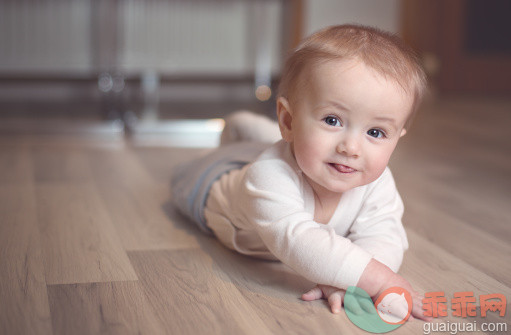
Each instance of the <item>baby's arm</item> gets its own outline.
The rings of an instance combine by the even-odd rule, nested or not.
[[[431,318],[424,316],[422,306],[422,298],[412,287],[406,279],[395,273],[389,268],[380,262],[372,259],[367,266],[362,275],[357,285],[365,291],[375,300],[387,289],[391,287],[398,287],[406,289],[411,295],[413,300],[412,313],[413,317],[427,321],[431,321]],[[326,285],[318,285],[302,295],[302,299],[306,301],[311,301],[323,298],[327,299],[333,313],[339,313],[345,296],[345,290]]]
[[[369,185],[364,198],[363,205],[358,215],[351,228],[348,237],[354,244],[359,246],[372,255],[372,257],[397,272],[402,262],[404,252],[408,247],[407,237],[401,221],[404,209],[402,201],[397,190],[390,170],[386,169],[377,181]]]

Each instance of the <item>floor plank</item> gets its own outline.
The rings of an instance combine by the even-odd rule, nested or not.
[[[470,264],[481,271],[489,274],[506,285],[511,286],[511,264],[508,259],[511,259],[511,244],[505,242],[482,230],[466,224],[465,222],[453,216],[426,205],[418,202],[408,204],[405,218],[406,226],[412,228],[425,238],[462,260]]]
[[[141,290],[138,281],[131,281],[127,282],[92,283],[80,284],[54,285],[48,286],[48,293],[50,304],[54,334],[117,334],[121,335],[128,334],[163,334],[167,333],[163,326],[156,318],[153,311]]]
[[[0,183],[0,334],[52,334],[50,314],[47,296],[45,277],[42,259],[35,207],[35,198],[33,186],[26,182],[21,184],[10,184]]]
[[[469,263],[457,257],[426,238],[420,233],[416,232],[412,229],[407,229],[409,240],[412,247],[405,253],[405,258],[400,273],[418,285],[418,287],[425,291],[445,291],[450,294],[460,291],[473,291],[478,294],[501,293],[507,295],[511,295],[511,286],[507,285],[496,279],[490,273],[478,269]]]
[[[0,149],[0,185],[11,184],[23,184],[28,182],[33,183],[33,174],[34,176],[31,154],[27,148],[20,147],[18,148],[8,147]]]
[[[174,148],[170,151],[169,148],[161,147],[145,147],[147,148],[134,147],[133,150],[136,156],[141,163],[155,182],[162,183],[168,185],[172,175],[172,170],[176,165],[195,158],[208,152],[213,149]]]
[[[416,182],[412,185],[407,185],[399,179],[398,184],[402,185],[401,189],[407,210],[410,209],[411,204],[416,203],[424,209],[424,205],[432,207],[434,211],[440,212],[446,215],[453,217],[464,225],[491,235],[495,239],[500,240],[499,244],[507,244],[511,239],[511,232],[509,228],[509,217],[510,213],[509,204],[510,198],[502,195],[506,192],[498,192],[494,189],[490,190],[488,186],[472,187],[463,186],[458,184],[453,185],[453,180],[449,181],[439,180],[433,178],[426,181]],[[423,212],[420,216],[425,216]],[[436,224],[432,222],[433,227]],[[420,201],[413,200],[420,199]]]
[[[39,183],[36,188],[38,219],[41,232],[42,245],[45,264],[46,278],[48,284],[61,284],[129,280],[136,280],[137,278],[104,206],[100,201],[97,191],[92,183]]]
[[[81,150],[46,148],[33,148],[32,157],[34,164],[34,176],[36,182],[85,182],[91,180],[91,174],[89,165],[86,154]]]
[[[408,200],[420,202],[457,218],[467,224],[491,234],[505,243],[511,240],[511,232],[509,228],[509,219],[511,212],[509,205],[511,198],[511,159],[501,150],[497,156],[499,160],[492,163],[485,159],[486,151],[477,155],[464,153],[459,148],[448,150],[444,144],[443,149],[438,148],[438,151],[444,152],[443,157],[435,153],[422,155],[418,158],[413,148],[398,150],[392,165],[392,169],[401,194],[406,204]],[[478,158],[478,163],[468,161],[467,156],[474,156]],[[509,167],[505,167],[506,159],[510,162]],[[454,159],[449,157],[457,155],[461,157]],[[447,156],[446,152],[451,152]]]
[[[191,250],[130,252],[130,258],[140,279],[142,287],[158,318],[163,323],[170,334],[267,334],[271,333],[265,324],[233,284],[222,275],[218,276],[210,270],[212,260],[201,251],[196,249]]]
[[[102,200],[107,208],[112,221],[116,228],[125,250],[145,250],[191,248],[198,247],[195,238],[187,232],[187,224],[182,222],[182,217],[175,213],[174,207],[170,203],[170,190],[169,183],[156,183],[131,150],[111,152],[97,151],[89,153],[90,162],[94,162],[92,169],[94,177]]]

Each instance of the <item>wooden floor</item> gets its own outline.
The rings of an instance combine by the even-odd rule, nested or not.
[[[365,333],[350,322],[344,312],[333,316],[324,301],[306,302],[299,300],[300,295],[314,284],[304,280],[280,263],[255,260],[228,251],[213,239],[203,235],[176,212],[169,201],[169,177],[175,164],[199,154],[205,150],[137,147],[124,140],[106,140],[77,137],[10,135],[0,135],[0,334],[361,334]],[[404,221],[410,244],[400,272],[421,292],[443,291],[450,302],[455,292],[473,291],[477,298],[480,294],[500,293],[511,298],[511,101],[457,100],[429,103],[421,112],[410,132],[399,145],[391,164],[399,188],[406,206]],[[441,322],[506,322],[511,331],[509,303],[507,317],[501,317],[492,312],[485,320],[480,317],[465,319],[448,316]],[[415,320],[396,330],[394,334],[423,334],[423,323]]]

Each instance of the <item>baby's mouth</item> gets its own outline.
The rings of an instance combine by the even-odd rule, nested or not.
[[[339,172],[344,173],[352,173],[357,171],[357,170],[351,167],[341,164],[330,163],[330,165],[334,168]]]

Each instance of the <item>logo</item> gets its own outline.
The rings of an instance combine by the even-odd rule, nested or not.
[[[386,333],[398,328],[406,322],[411,314],[412,306],[412,297],[408,291],[399,287],[393,287],[386,290],[380,295],[374,303],[369,295],[362,289],[358,287],[352,286],[347,289],[344,299],[344,305],[347,316],[356,326],[366,331],[373,333]]]
[[[478,307],[476,304],[477,299],[472,291],[466,291],[462,292],[455,292],[451,301],[452,313],[453,316],[464,318],[477,316],[477,311]],[[444,291],[439,291],[435,292],[429,292],[425,294],[425,297],[422,301],[423,305],[424,315],[435,318],[440,317],[444,317],[448,315],[448,307],[447,298]],[[495,293],[493,294],[479,295],[480,308],[480,313],[481,317],[485,318],[488,311],[493,312],[497,312],[498,310],[500,317],[505,316],[507,299],[503,294]]]
[[[345,311],[349,319],[358,327],[368,332],[375,333],[386,333],[398,328],[408,320],[411,314],[413,303],[412,297],[408,291],[399,287],[393,287],[386,290],[373,302],[370,296],[362,289],[351,285],[346,291],[344,302]],[[503,294],[496,293],[479,295],[479,305],[476,304],[477,298],[472,291],[454,292],[451,300],[452,316],[463,319],[479,315],[484,319],[489,312],[502,317],[506,315],[507,299]],[[448,317],[448,300],[443,291],[427,292],[422,300],[422,307],[424,315],[434,318]],[[445,331],[449,326],[453,335],[459,330],[468,331],[477,330],[477,323],[455,323],[447,321],[442,323],[424,323],[424,331],[428,334],[433,331]],[[507,323],[483,323],[479,330],[502,331],[507,332]]]

